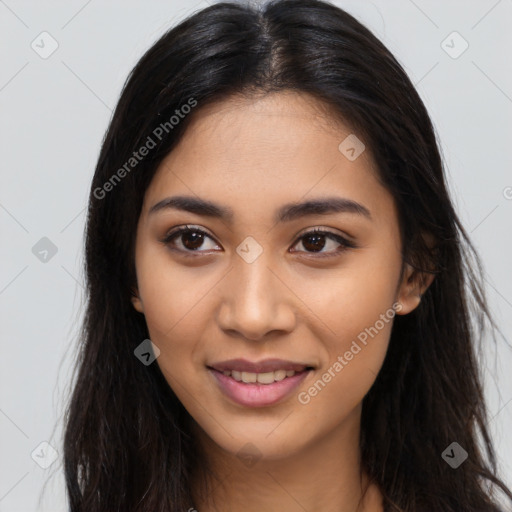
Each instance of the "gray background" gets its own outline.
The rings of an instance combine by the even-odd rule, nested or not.
[[[69,387],[76,344],[76,335],[83,308],[82,243],[88,189],[102,139],[125,78],[140,56],[165,30],[191,12],[214,2],[157,1],[145,2],[108,1],[27,2],[19,0],[0,0],[0,128],[2,187],[0,191],[0,324],[2,330],[0,368],[0,512],[45,510],[55,512],[66,510],[61,453],[62,414]],[[507,341],[512,338],[512,283],[510,277],[512,193],[511,152],[512,75],[510,67],[512,0],[449,1],[403,0],[353,1],[336,1],[375,32],[402,63],[425,101],[440,137],[454,202],[484,261],[489,301]],[[508,484],[512,484],[512,437],[512,400],[512,350],[500,338],[497,353],[489,341],[483,363],[491,417],[490,425]],[[31,249],[46,236],[58,250],[43,263]],[[52,38],[59,48],[44,60],[39,54],[51,50]],[[57,458],[53,464],[52,450],[43,441],[55,447]],[[47,489],[38,504],[44,482]],[[44,30],[52,36],[39,36]]]

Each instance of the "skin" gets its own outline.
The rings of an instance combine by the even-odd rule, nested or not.
[[[362,491],[369,483],[360,466],[359,443],[361,403],[380,370],[388,345],[392,324],[390,320],[307,405],[299,402],[298,393],[306,391],[350,348],[353,341],[397,302],[402,306],[398,314],[407,314],[419,305],[421,295],[433,279],[429,275],[422,286],[420,276],[407,265],[400,280],[402,265],[398,217],[392,195],[377,182],[375,165],[368,147],[354,162],[347,159],[337,147],[353,130],[330,117],[320,102],[305,94],[282,92],[251,99],[236,97],[205,107],[195,113],[183,139],[161,164],[147,190],[137,230],[136,243],[137,287],[134,291],[133,306],[145,316],[152,342],[161,350],[157,362],[166,379],[194,420],[194,433],[211,467],[208,478],[214,485],[206,496],[200,491],[201,464],[194,479],[194,501],[199,512],[279,510],[285,512],[382,511],[381,494],[376,485],[370,485],[362,500]],[[206,365],[235,357],[256,361],[272,357],[307,363],[316,368],[287,400],[272,406],[250,408],[234,403],[220,391]],[[353,213],[318,214],[280,224],[273,223],[274,213],[282,204],[335,195],[356,201],[369,209],[372,219]],[[164,198],[177,195],[197,196],[234,209],[234,219],[230,222],[168,208],[149,214],[149,209]],[[357,246],[338,253],[339,243],[326,237],[316,251],[332,256],[322,258],[301,235],[315,228],[323,228],[353,241]],[[172,228],[191,224],[209,233],[202,245],[182,235],[166,246],[162,240]],[[248,235],[255,239],[264,252],[250,264],[235,251]],[[236,455],[249,442],[257,454],[255,463],[250,465]],[[202,254],[194,255],[189,247],[198,247]]]

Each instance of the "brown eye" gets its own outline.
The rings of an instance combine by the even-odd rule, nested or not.
[[[314,254],[316,253],[321,255],[320,257],[336,255],[349,248],[355,248],[355,244],[349,241],[343,237],[335,233],[326,230],[316,229],[306,233],[299,238],[299,241],[306,251],[299,251]],[[328,250],[330,245],[332,249],[334,243],[334,250],[330,250],[322,251],[326,246]],[[335,247],[337,243],[338,248]]]
[[[321,251],[326,244],[326,238],[327,238],[325,234],[318,234],[309,234],[302,239],[303,247],[308,251],[314,251],[312,252]]]
[[[193,231],[188,231],[190,232],[185,232],[181,233],[181,237],[182,243],[187,249],[192,250],[196,250],[200,248],[203,243],[204,235]]]
[[[213,240],[207,233],[200,229],[193,227],[185,226],[187,227],[180,228],[168,234],[162,242],[168,245],[174,246],[175,249],[184,252],[203,252],[199,251],[205,242],[205,239]],[[177,245],[176,242],[180,242]]]
[[[335,233],[326,230],[316,229],[302,235],[295,244],[295,247],[300,242],[304,250],[294,251],[305,253],[309,255],[319,255],[316,257],[327,257],[334,256],[348,249],[357,247],[354,243]],[[209,234],[202,230],[193,226],[186,226],[177,229],[169,233],[162,241],[172,249],[192,256],[200,255],[202,253],[214,249],[221,249],[214,242],[213,247],[204,248],[205,243],[209,240],[215,242]]]

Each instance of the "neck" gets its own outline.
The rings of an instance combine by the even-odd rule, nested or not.
[[[210,438],[196,425],[194,429],[206,461],[205,465],[198,465],[193,480],[192,493],[197,512],[260,512],[264,510],[278,510],[285,512],[382,512],[382,496],[376,485],[372,484],[362,470],[359,450],[360,408],[335,430],[325,435],[316,442],[285,457],[274,459],[262,454],[249,461],[225,450]]]

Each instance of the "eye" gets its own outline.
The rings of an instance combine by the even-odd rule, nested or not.
[[[295,248],[300,242],[306,251],[292,251],[295,252],[305,252],[308,254],[320,254],[320,257],[328,257],[333,256],[350,248],[356,248],[355,244],[338,234],[327,230],[317,228],[301,235],[298,240],[294,245]],[[201,229],[188,225],[172,231],[164,237],[161,242],[175,250],[195,256],[194,252],[199,254],[212,249],[212,247],[206,249],[202,251],[198,250],[204,245],[206,239],[214,241],[210,235]],[[324,248],[328,247],[334,245],[334,250],[323,251]],[[220,249],[215,243],[213,249],[217,248]]]
[[[165,244],[171,246],[175,246],[175,238],[179,241],[178,247],[170,247],[176,250],[183,252],[203,252],[198,250],[204,243],[205,238],[213,239],[204,231],[196,227],[188,225],[170,232],[162,241]]]
[[[299,242],[307,251],[300,251],[309,254],[322,254],[318,257],[327,257],[334,256],[350,248],[356,248],[355,244],[338,234],[324,229],[317,228],[302,234],[299,238]],[[334,245],[334,250],[328,251],[322,251],[325,247],[329,248],[329,241],[331,246]],[[336,244],[338,244],[338,248],[336,248]]]

